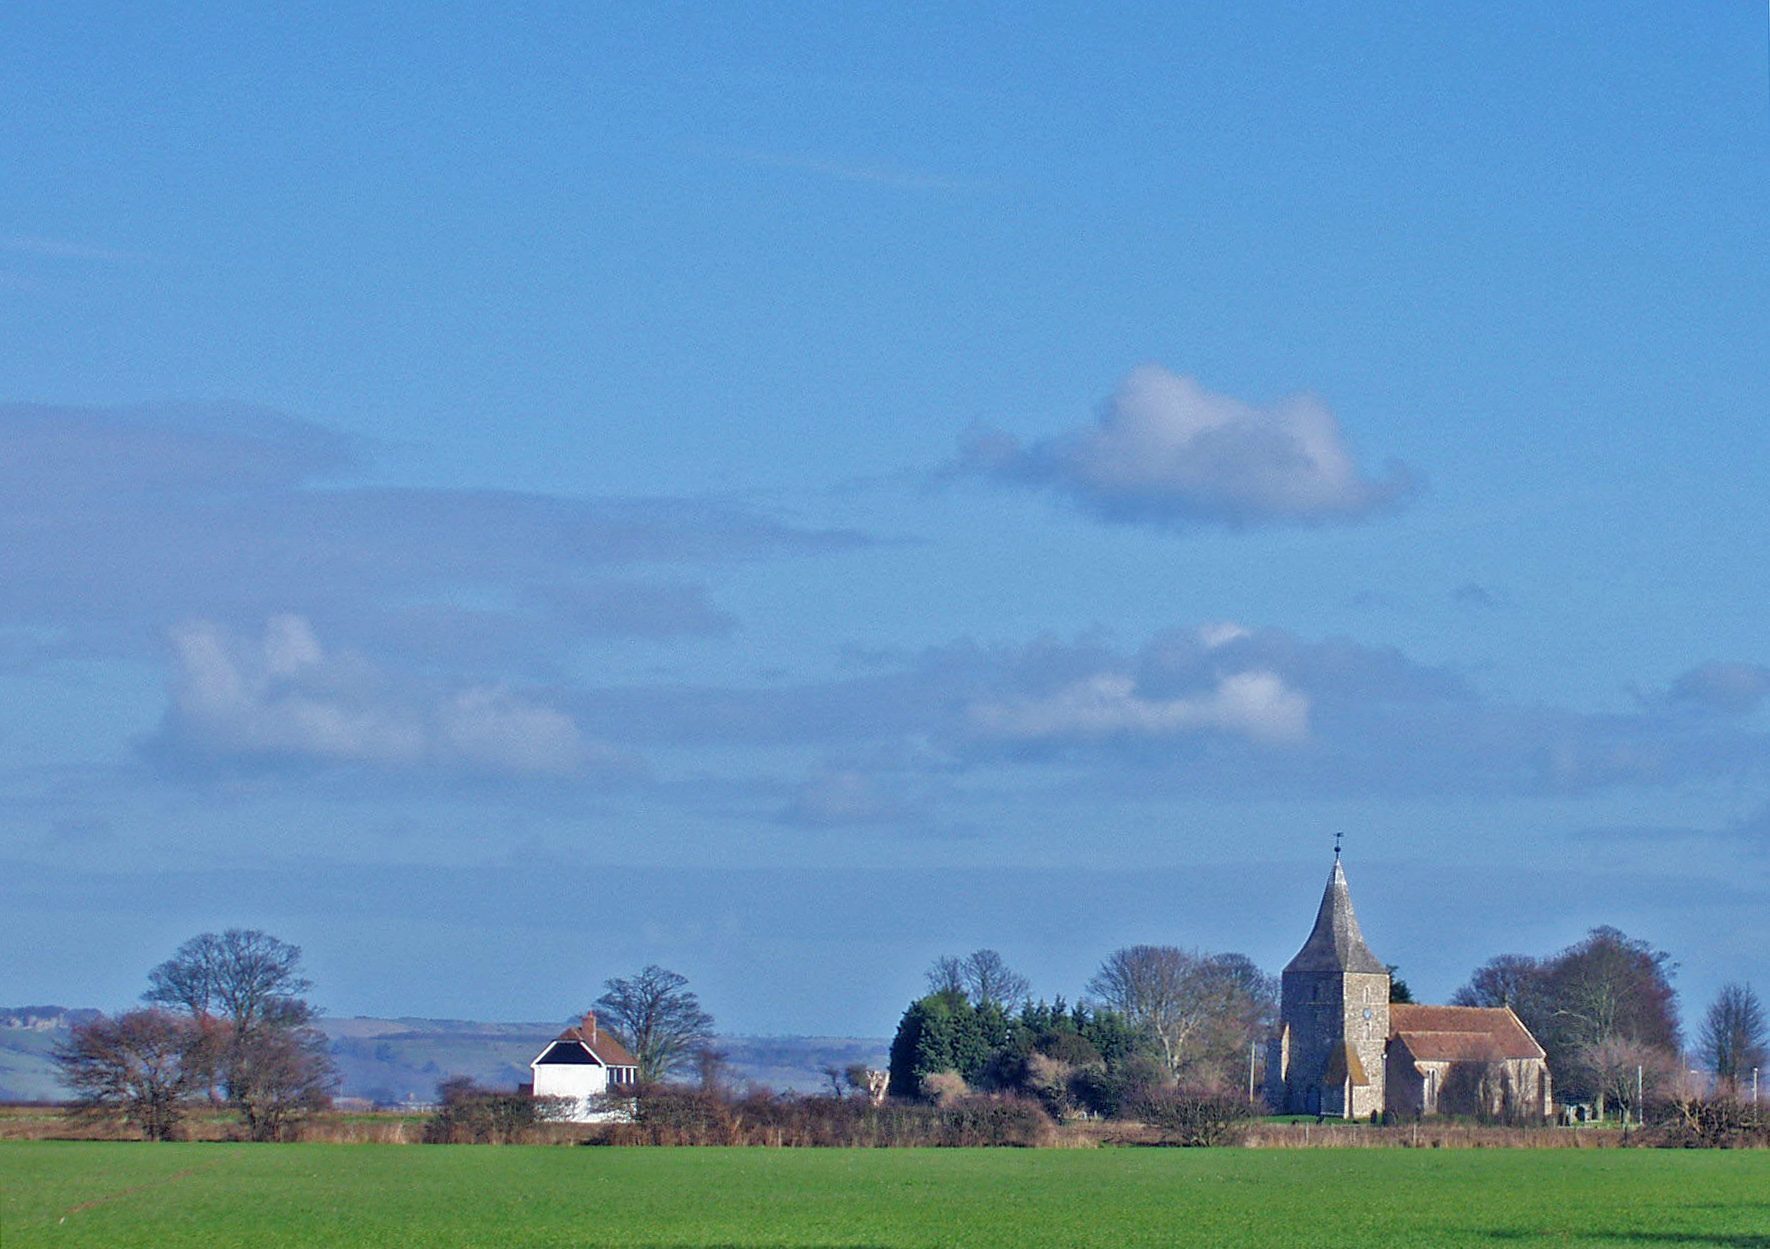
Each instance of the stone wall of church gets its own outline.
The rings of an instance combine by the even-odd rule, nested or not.
[[[1288,1061],[1283,1072],[1282,1104],[1275,1098],[1275,1111],[1293,1114],[1323,1113],[1322,1082],[1329,1055],[1329,1043],[1343,1010],[1339,974],[1287,972],[1283,975],[1281,990],[1281,1029],[1289,1030]]]
[[[1383,1109],[1385,1048],[1389,1027],[1389,977],[1385,974],[1326,972],[1287,972],[1282,979],[1281,1031],[1289,1027],[1288,1062],[1276,1068],[1269,1086],[1269,1100],[1279,1113],[1318,1113],[1340,1118],[1346,1114],[1344,1085],[1323,1083],[1335,1051],[1350,1041],[1370,1082],[1352,1089],[1352,1117],[1366,1117]]]
[[[1475,1116],[1496,1120],[1538,1120],[1553,1114],[1552,1088],[1546,1063],[1534,1058],[1460,1062],[1411,1060],[1403,1046],[1391,1048],[1387,1074],[1387,1109],[1403,1118],[1437,1114]]]
[[[1390,1026],[1389,1002],[1390,978],[1388,974],[1358,973],[1344,973],[1342,1026],[1344,1039],[1352,1044],[1370,1081],[1369,1085],[1353,1088],[1352,1118],[1362,1118],[1381,1113],[1385,1107],[1386,1049]]]

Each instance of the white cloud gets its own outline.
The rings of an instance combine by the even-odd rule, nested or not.
[[[1209,651],[1253,636],[1248,629],[1232,621],[1210,622],[1200,626],[1197,631],[1198,641]]]
[[[450,692],[401,686],[359,657],[326,652],[308,621],[296,615],[271,618],[259,639],[238,639],[207,620],[177,627],[172,638],[177,666],[170,706],[159,745],[206,758],[364,765],[388,770],[440,765],[498,774],[571,776],[625,763],[620,752],[587,738],[570,716],[501,687],[477,685]]]
[[[1361,472],[1333,415],[1314,396],[1296,395],[1264,408],[1206,389],[1195,380],[1150,363],[1133,370],[1104,407],[1095,425],[1027,446],[1008,435],[989,430],[973,439],[964,456],[969,469],[1007,480],[1046,486],[1068,495],[1106,519],[1178,527],[1206,521],[1237,527],[1283,523],[1315,524],[1359,519],[1400,498],[1412,487],[1408,473],[1396,466],[1380,481]]]
[[[972,727],[987,736],[1027,741],[1122,736],[1154,737],[1215,730],[1267,743],[1294,742],[1308,736],[1309,700],[1269,670],[1237,672],[1219,679],[1214,688],[1201,694],[1155,699],[1141,695],[1133,678],[1119,673],[1103,673],[1069,685],[1048,696],[1011,701],[978,703],[969,708]]]

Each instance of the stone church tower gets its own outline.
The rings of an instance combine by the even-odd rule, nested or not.
[[[1269,1101],[1276,1112],[1362,1119],[1385,1107],[1385,1052],[1390,1030],[1390,973],[1368,948],[1361,934],[1337,848],[1334,863],[1312,932],[1282,973],[1280,1024],[1267,1064]]]

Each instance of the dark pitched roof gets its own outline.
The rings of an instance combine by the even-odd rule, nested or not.
[[[582,1043],[572,1039],[562,1038],[550,1042],[540,1056],[535,1059],[531,1065],[597,1065],[597,1060]]]
[[[574,1024],[558,1035],[554,1040],[576,1040],[589,1047],[589,1053],[595,1054],[597,1061],[606,1067],[637,1067],[639,1060],[627,1052],[627,1047],[610,1035],[608,1031],[588,1022],[580,1024]]]
[[[553,1052],[553,1047],[562,1043],[576,1043],[584,1047],[597,1062],[610,1067],[637,1067],[637,1061],[619,1040],[600,1026],[593,1015],[586,1015],[581,1023],[567,1028],[558,1035],[543,1052],[543,1058],[550,1062],[572,1061],[556,1056],[548,1058]]]
[[[1509,1059],[1543,1059],[1546,1053],[1515,1014],[1508,1007],[1488,1008],[1397,1004],[1390,1007],[1390,1038],[1400,1040],[1416,1061],[1499,1061]]]
[[[1285,968],[1285,972],[1349,972],[1387,974],[1387,968],[1369,949],[1362,936],[1350,897],[1348,885],[1340,861],[1336,857],[1311,934],[1298,953]]]

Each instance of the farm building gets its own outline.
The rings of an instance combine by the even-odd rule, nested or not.
[[[571,1098],[575,1105],[569,1117],[574,1122],[594,1122],[624,1117],[626,1110],[607,1106],[607,1094],[629,1092],[638,1080],[638,1063],[619,1040],[600,1028],[594,1013],[587,1013],[580,1023],[564,1030],[529,1064],[533,1075],[534,1096]]]
[[[1282,973],[1280,1019],[1267,1064],[1268,1100],[1276,1111],[1359,1119],[1389,1111],[1400,1115],[1478,1114],[1496,1117],[1548,1117],[1553,1110],[1550,1078],[1543,1049],[1512,1010],[1390,1004],[1391,974],[1365,943],[1354,909],[1338,849],[1310,937]]]

